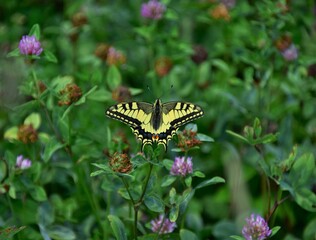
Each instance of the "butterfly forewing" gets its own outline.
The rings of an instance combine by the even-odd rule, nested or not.
[[[106,111],[106,115],[109,117],[123,122],[130,126],[138,139],[142,141],[142,151],[144,146],[144,145],[156,142],[159,144],[163,144],[165,149],[167,149],[167,143],[175,134],[179,126],[203,116],[203,111],[199,106],[186,102],[169,102],[162,105],[159,99],[153,104],[142,102],[128,102],[120,103],[111,107]]]

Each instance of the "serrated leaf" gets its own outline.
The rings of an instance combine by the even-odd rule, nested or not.
[[[24,124],[28,125],[30,124],[34,127],[32,128],[38,129],[41,123],[41,118],[40,114],[36,113],[34,113],[30,114],[24,121]]]
[[[212,185],[219,183],[225,183],[225,179],[224,179],[220,177],[213,177],[212,179],[208,179],[208,180],[202,182],[195,187],[195,189],[198,189],[206,187]]]
[[[109,215],[108,218],[114,234],[117,240],[127,240],[126,230],[124,225],[123,223],[117,216],[113,215]]]

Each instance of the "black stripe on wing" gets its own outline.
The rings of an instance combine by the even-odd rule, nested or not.
[[[115,119],[127,124],[131,127],[136,127],[140,125],[141,125],[141,123],[138,119],[131,117],[126,114],[119,112],[117,106],[112,106],[106,111],[106,115],[111,118]],[[123,110],[125,106],[126,105],[122,105]]]

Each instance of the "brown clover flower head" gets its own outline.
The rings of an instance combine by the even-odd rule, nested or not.
[[[205,48],[201,46],[198,45],[193,47],[194,52],[191,56],[192,61],[197,64],[201,64],[203,62],[208,58],[208,54]]]
[[[117,101],[118,102],[129,101],[131,98],[131,93],[129,89],[130,88],[128,88],[124,86],[120,86],[116,88],[112,93],[112,99]]]
[[[167,75],[170,71],[171,70],[173,65],[171,59],[168,57],[161,57],[157,59],[155,63],[155,70],[158,76],[162,77]]]
[[[126,57],[122,52],[118,50],[113,47],[108,48],[107,57],[106,61],[108,65],[115,65],[119,66],[125,64],[126,62]]]
[[[80,87],[73,83],[70,83],[66,85],[66,87],[62,90],[60,92],[60,96],[61,100],[58,102],[59,106],[66,105],[70,105],[75,102],[76,102],[81,98],[82,94]]]
[[[292,38],[288,35],[284,35],[282,36],[275,41],[275,45],[278,50],[282,52],[283,51],[289,48],[292,43]]]
[[[108,51],[111,46],[105,43],[102,43],[98,45],[95,50],[95,56],[102,60],[103,61],[107,61]]]
[[[222,3],[220,3],[214,8],[209,10],[209,14],[210,14],[212,18],[217,19],[222,19],[226,21],[228,21],[230,20],[230,16],[229,11],[226,5]]]
[[[38,134],[36,130],[33,126],[32,124],[24,124],[19,127],[17,135],[18,140],[19,140],[25,144],[29,143],[33,143],[37,141],[38,139]]]
[[[86,14],[82,12],[79,12],[75,13],[72,17],[71,22],[72,20],[72,25],[75,27],[80,27],[87,23],[88,22]]]
[[[184,129],[183,131],[178,134],[178,147],[184,151],[189,149],[202,143],[201,142],[201,141],[196,138],[197,132],[190,130]]]
[[[110,167],[114,172],[125,173],[129,173],[132,169],[132,164],[129,157],[126,153],[120,153],[116,152],[110,159],[109,163]]]

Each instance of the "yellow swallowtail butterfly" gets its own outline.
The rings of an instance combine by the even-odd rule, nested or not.
[[[203,116],[204,112],[199,106],[188,102],[172,102],[162,103],[160,99],[157,99],[153,104],[142,102],[123,102],[112,106],[106,110],[106,115],[111,118],[121,121],[130,126],[137,138],[142,141],[142,151],[146,144],[152,145],[153,142],[163,145],[166,151],[168,141],[175,135],[178,128],[186,123]]]

